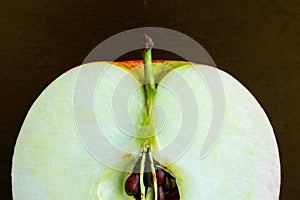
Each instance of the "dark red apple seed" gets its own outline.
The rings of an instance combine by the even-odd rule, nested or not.
[[[166,175],[165,180],[163,186],[164,191],[167,192],[171,190],[172,188],[172,183],[169,177],[167,176]]]
[[[139,174],[137,173],[132,173],[127,179],[125,183],[125,189],[126,193],[130,196],[132,196],[137,194],[139,190]]]
[[[159,186],[158,189],[158,200],[165,200],[165,196],[162,186]]]
[[[173,188],[166,196],[166,200],[179,200],[180,198],[179,191],[177,187]]]
[[[156,169],[156,175],[157,183],[158,185],[162,185],[164,182],[165,174],[163,170],[162,169],[158,169],[157,171]]]
[[[139,192],[135,195],[134,196],[135,200],[141,200],[141,193]]]

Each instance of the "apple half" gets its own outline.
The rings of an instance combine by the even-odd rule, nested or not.
[[[141,134],[141,128],[147,116],[145,109],[145,92],[142,80],[143,74],[142,61],[129,61],[125,62],[98,62],[85,64],[72,69],[58,78],[46,88],[33,104],[25,119],[15,146],[12,169],[12,180],[13,198],[17,200],[52,199],[96,199],[135,199],[131,196],[127,195],[124,186],[127,179],[141,156],[141,147],[148,139],[133,136]],[[280,182],[280,165],[278,149],[273,131],[269,121],[264,111],[249,91],[230,75],[213,67],[177,61],[154,61],[152,65],[154,77],[156,82],[156,93],[153,99],[153,105],[158,105],[157,110],[153,109],[153,122],[152,130],[157,130],[158,134],[151,135],[148,146],[153,146],[153,158],[168,170],[175,178],[181,199],[187,200],[196,199],[253,199],[270,200],[279,198]],[[106,69],[94,92],[94,116],[106,139],[123,153],[111,155],[108,149],[103,149],[104,153],[116,162],[116,169],[96,159],[83,142],[79,133],[77,121],[89,128],[90,112],[84,112],[84,96],[81,106],[75,108],[82,111],[78,119],[74,118],[74,90],[79,73],[83,68],[92,74],[100,68]],[[209,131],[215,115],[213,98],[209,83],[214,83],[213,79],[217,73],[220,78],[225,99],[220,99],[224,105],[222,124],[218,138],[211,146],[209,153],[201,159],[199,155],[209,135]],[[197,124],[197,128],[185,133],[189,141],[182,140],[182,144],[186,146],[178,155],[172,152],[160,154],[165,149],[173,145],[172,151],[181,146],[175,135],[181,131],[183,121]],[[198,111],[198,117],[188,113],[183,118],[182,104],[189,105],[192,97],[183,95],[178,98],[178,94],[185,93],[183,85],[191,89],[197,107],[192,108]],[[126,113],[130,116],[130,123],[120,121],[121,125],[116,125],[116,114],[111,102],[115,100],[119,114]],[[127,105],[120,105],[123,96],[128,97],[126,87],[136,88],[128,100]],[[121,80],[124,90],[118,93],[118,98],[114,98],[114,92],[120,85]],[[148,194],[147,199],[154,199],[154,194]],[[183,79],[184,83],[177,80],[178,75]],[[131,76],[124,82],[123,76]],[[199,72],[208,76],[201,76]]]

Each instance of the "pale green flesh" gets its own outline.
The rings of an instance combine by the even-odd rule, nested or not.
[[[206,113],[199,116],[199,128],[192,144],[182,156],[168,167],[176,176],[179,186],[181,199],[278,199],[280,180],[280,167],[277,147],[273,132],[269,122],[261,107],[246,89],[226,73],[218,71],[223,81],[226,100],[226,115],[221,136],[215,147],[208,156],[201,160],[197,159],[211,123],[212,111],[212,104],[210,92],[203,79],[195,74],[195,69],[191,67],[181,67],[176,69],[187,81],[194,91],[198,104],[199,113]],[[78,69],[74,69],[64,75],[51,84],[36,101],[27,116],[20,133],[15,150],[12,173],[14,199],[133,199],[127,196],[123,188],[124,182],[129,173],[120,172],[109,168],[100,163],[84,148],[77,134],[72,111],[72,93],[78,71]],[[103,129],[109,141],[130,152],[136,152],[140,147],[139,142],[127,136],[114,126],[114,120],[108,105],[111,98],[110,96],[118,81],[127,72],[119,68],[114,68],[107,72],[107,78],[102,89],[100,81],[95,94],[95,114],[97,121]],[[176,98],[165,88],[159,86],[155,102],[161,106],[166,112],[166,121],[161,127],[157,140],[160,148],[167,147],[175,137],[181,122],[180,107]],[[131,117],[136,124],[140,124],[144,101],[141,89],[137,89],[131,98],[128,109]],[[122,155],[118,155],[119,165],[129,169],[133,167],[134,162],[122,161]],[[157,155],[156,160],[165,164],[173,160],[167,155],[163,156]],[[162,84],[172,84],[172,72],[162,80]],[[103,63],[87,64],[85,67],[103,67]],[[205,66],[200,66],[200,70],[216,70]],[[160,119],[159,112],[156,117]],[[137,128],[133,126],[129,130]],[[111,77],[115,78],[112,82]]]
[[[220,138],[215,147],[209,155],[200,161],[199,155],[211,123],[212,111],[212,101],[209,88],[205,83],[205,79],[216,78],[208,76],[204,78],[197,76],[197,72],[195,68],[179,68],[175,70],[183,76],[194,90],[196,99],[198,99],[199,107],[199,130],[192,145],[171,167],[178,179],[181,192],[182,199],[194,199],[197,193],[197,199],[278,199],[280,183],[280,167],[278,151],[272,128],[263,110],[252,95],[239,83],[226,73],[219,71],[218,72],[222,80],[225,96],[225,118]],[[167,105],[171,98],[171,95],[165,96],[166,92],[158,90],[157,102],[162,105]],[[205,72],[209,70],[217,72],[216,69],[205,66],[198,66],[198,70]],[[170,118],[169,127],[180,122],[180,118],[174,119]],[[172,134],[166,123],[165,134]],[[189,101],[188,97],[181,101]],[[167,82],[169,77],[163,80]],[[168,116],[171,116],[172,110]],[[173,111],[175,114],[179,111]]]
[[[13,199],[29,199],[96,199],[95,194],[97,179],[105,168],[90,156],[81,143],[76,132],[76,127],[74,126],[72,108],[72,92],[78,70],[72,70],[52,83],[42,94],[36,101],[30,110],[26,118],[19,135],[15,149],[13,160],[12,173]]]
[[[13,193],[14,199],[77,199],[98,199],[96,190],[97,191],[99,179],[107,167],[98,162],[87,150],[81,142],[79,138],[74,118],[72,106],[75,83],[79,67],[68,72],[53,82],[38,98],[30,110],[21,129],[15,149],[13,160],[12,175]],[[113,143],[119,144],[118,138],[121,132],[111,126],[112,118],[110,107],[106,101],[110,96],[103,98],[103,104],[99,104],[99,99],[95,98],[95,111],[102,110],[96,116],[97,120],[105,120],[101,122],[103,131],[106,135],[111,134],[108,138]],[[100,92],[99,87],[96,92],[102,97],[103,93],[109,94],[122,76],[128,72],[118,67],[109,67],[106,71],[101,83],[105,88]],[[131,104],[128,104],[130,113],[134,120],[139,119],[134,113],[140,113],[140,110],[143,106],[143,97],[140,96],[142,90],[138,90],[133,94]],[[99,67],[106,67],[107,63],[93,63],[83,66],[91,69]],[[128,156],[125,151],[123,155],[118,155],[116,159],[122,161],[124,156]],[[138,153],[140,147],[134,141],[132,145]],[[131,140],[123,138],[124,144],[130,144]],[[83,120],[89,117],[82,115],[82,123],[90,123]],[[110,151],[106,150],[105,154],[109,155]],[[137,86],[139,86],[137,81],[135,81]],[[86,113],[87,116],[92,113]]]

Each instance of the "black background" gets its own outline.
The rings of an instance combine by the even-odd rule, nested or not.
[[[69,69],[80,64],[88,53],[98,44],[105,39],[115,34],[132,28],[148,26],[155,26],[173,29],[189,35],[201,44],[211,55],[218,67],[230,73],[244,84],[254,95],[266,111],[274,128],[280,151],[282,170],[282,178],[281,199],[300,199],[300,150],[299,146],[300,132],[300,121],[298,115],[300,108],[300,82],[299,78],[300,72],[300,3],[296,1],[265,0],[261,1],[216,1],[206,0],[202,1],[178,0],[169,1],[149,0],[145,1],[119,0],[106,1],[100,0],[79,1],[73,0],[43,0],[39,1],[27,0],[14,1],[2,0],[0,4],[0,58],[1,104],[0,149],[1,163],[0,167],[1,183],[0,199],[11,199],[11,188],[10,171],[14,145],[23,120],[31,105],[45,87],[58,76]],[[175,55],[159,52],[154,53],[154,57],[162,59],[176,59]],[[139,55],[134,54],[125,56],[124,59],[140,59]]]

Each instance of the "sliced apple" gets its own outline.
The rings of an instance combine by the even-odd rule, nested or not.
[[[140,149],[146,140],[138,138],[141,134],[140,130],[146,117],[144,89],[141,82],[143,75],[143,70],[137,67],[142,61],[115,63],[97,62],[83,65],[67,72],[56,80],[40,95],[31,108],[23,124],[16,145],[13,160],[12,173],[13,195],[14,199],[134,199],[127,195],[124,189],[124,185],[140,154]],[[264,111],[252,95],[236,80],[225,72],[209,66],[173,61],[159,61],[153,63],[154,76],[158,84],[153,104],[158,106],[153,110],[154,128],[158,132],[154,135],[156,148],[153,149],[153,158],[166,168],[175,176],[181,199],[278,199],[280,186],[280,166],[277,145],[272,128]],[[75,112],[80,111],[80,115],[74,114],[74,97],[77,78],[83,67],[91,76],[100,68],[106,69],[96,87],[94,98],[95,112],[91,119],[91,112],[85,112],[85,96],[80,99]],[[211,142],[210,149],[205,157],[200,157],[206,142],[210,139],[210,133],[211,125],[216,114],[214,107],[218,101],[213,101],[211,88],[216,74],[220,77],[223,87],[224,99],[220,99],[220,104],[224,104],[224,113],[218,113],[225,116],[221,122],[222,128],[218,137]],[[96,144],[101,144],[101,141],[93,141],[93,148],[89,147],[82,139],[92,131],[95,124],[92,118],[97,122],[108,141],[123,153],[110,154],[110,150],[98,145],[100,152],[107,156],[104,160],[113,160],[108,164],[92,152]],[[127,98],[126,87],[134,89],[126,105],[120,105],[115,98],[114,93],[124,77],[128,75],[132,77],[125,80],[124,93],[118,92],[118,99]],[[127,123],[116,120],[113,102],[114,100],[120,113],[129,113],[131,121]],[[148,199],[154,199],[153,190],[148,189]],[[78,119],[81,126],[86,128],[86,134],[78,126]],[[185,92],[192,92],[193,96],[181,95]],[[186,125],[187,121],[191,123],[194,127]],[[179,133],[182,140],[177,139]],[[178,81],[179,76],[184,82]],[[182,137],[186,135],[186,142]]]

